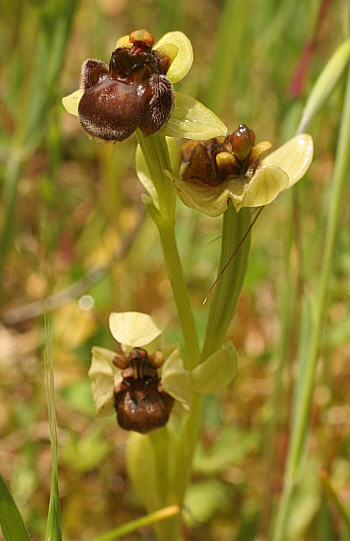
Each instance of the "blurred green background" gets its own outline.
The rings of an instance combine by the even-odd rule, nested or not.
[[[43,356],[45,346],[42,299],[51,315],[58,417],[59,471],[63,532],[67,539],[86,539],[139,516],[144,513],[126,475],[124,457],[127,436],[112,418],[96,421],[87,375],[92,345],[116,348],[107,326],[110,311],[139,310],[170,323],[166,341],[180,340],[175,310],[155,227],[145,215],[140,196],[143,190],[134,171],[135,138],[113,146],[89,141],[76,119],[64,111],[60,98],[78,88],[82,61],[91,57],[107,62],[119,37],[144,27],[158,40],[167,31],[181,30],[192,40],[195,64],[176,89],[198,98],[221,117],[232,133],[243,122],[255,131],[257,140],[271,140],[275,148],[295,134],[309,91],[332,53],[348,35],[349,3],[345,0],[190,0],[48,0],[13,0],[0,5],[0,175],[1,201],[0,292],[1,306],[0,343],[0,470],[9,484],[34,540],[44,536],[50,481],[50,452]],[[200,441],[185,513],[190,539],[222,541],[264,539],[281,489],[284,463],[288,444],[301,297],[313,293],[322,252],[330,185],[344,89],[343,80],[309,129],[315,141],[315,158],[307,176],[290,192],[284,193],[263,212],[253,231],[249,270],[230,336],[240,355],[238,378],[218,396],[209,396],[205,403]],[[346,527],[322,486],[319,473],[325,469],[342,505],[350,511],[350,401],[350,265],[349,192],[347,188],[338,239],[312,413],[307,466],[295,499],[289,530],[290,540],[350,540]],[[215,277],[219,254],[220,219],[211,219],[188,210],[179,202],[177,236],[199,328],[204,330],[207,310],[202,302]],[[153,539],[151,530],[143,530],[128,539]],[[276,366],[282,366],[278,386],[274,391]]]

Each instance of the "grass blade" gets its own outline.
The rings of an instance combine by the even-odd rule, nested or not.
[[[0,473],[0,524],[3,536],[5,541],[31,541],[28,532],[21,516],[14,500],[4,480]]]
[[[46,537],[46,541],[62,541],[60,507],[58,485],[58,472],[57,449],[57,421],[54,388],[53,366],[52,349],[52,334],[49,322],[45,317],[45,331],[46,341],[45,364],[47,393],[49,420],[51,443],[51,477],[50,500],[47,522]]]

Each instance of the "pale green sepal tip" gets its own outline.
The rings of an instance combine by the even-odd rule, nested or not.
[[[175,399],[179,401],[188,412],[191,408],[191,379],[189,371],[185,367],[182,359],[179,345],[177,345],[166,360],[162,368],[162,381],[165,391]]]
[[[214,393],[219,390],[228,385],[234,378],[236,376],[238,359],[236,350],[232,342],[228,341],[216,352],[205,361],[197,366],[191,373],[192,381],[192,390],[197,393],[202,394],[209,394]]]
[[[144,347],[150,355],[157,350],[158,339],[167,326],[166,324],[158,321],[147,314],[136,312],[123,312],[119,313],[111,313],[109,319],[109,324],[112,335],[120,344],[129,348]]]
[[[260,168],[253,176],[251,180],[247,185],[243,196],[240,202],[236,206],[237,210],[243,207],[257,207],[269,204],[271,202],[275,199],[280,192],[288,187],[289,178],[286,172],[274,164],[273,166]]]
[[[154,46],[155,51],[156,50],[164,46],[170,45],[174,45],[178,48],[178,53],[172,61],[166,76],[170,81],[171,83],[175,83],[179,81],[188,73],[193,61],[193,53],[192,44],[184,33],[177,31],[166,33]]]
[[[287,173],[289,180],[286,188],[289,188],[302,178],[311,164],[313,157],[313,138],[308,134],[299,134],[274,151],[262,160],[262,166],[267,167],[275,165]]]
[[[92,347],[92,362],[88,374],[91,381],[91,388],[97,417],[109,416],[115,413],[114,402],[114,388],[116,383],[122,379],[120,371],[112,365],[112,361],[115,356],[115,352],[99,347]]]
[[[346,39],[336,50],[324,68],[317,80],[310,94],[304,109],[298,130],[299,133],[304,131],[315,117],[329,96],[337,85],[339,80],[348,64],[350,59],[350,39]]]
[[[80,100],[84,92],[81,88],[71,94],[62,98],[62,103],[67,112],[75,116],[78,116],[78,108]]]
[[[226,136],[227,132],[227,128],[224,124],[213,112],[198,101],[190,96],[175,92],[175,102],[173,111],[169,120],[159,131],[158,134],[165,135],[172,137],[179,137],[196,140],[205,140],[220,136]]]

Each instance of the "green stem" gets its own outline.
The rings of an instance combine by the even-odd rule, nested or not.
[[[243,243],[216,285],[211,302],[204,345],[198,362],[203,362],[220,347],[227,332],[228,327],[233,317],[241,291],[247,266],[250,246],[250,233]],[[180,435],[178,463],[174,478],[177,484],[179,502],[182,502],[190,479],[193,458],[199,430],[203,397],[193,394],[192,399],[192,410],[190,415],[183,418]],[[251,210],[244,208],[238,214],[231,203],[223,216],[223,228],[219,274],[246,233],[249,227],[251,219]]]
[[[201,363],[219,348],[222,343],[227,332],[228,327],[231,322],[235,312],[243,284],[248,262],[250,247],[250,232],[248,236],[244,241],[233,259],[219,280],[212,295],[203,350],[201,357]],[[220,263],[219,264],[219,272],[223,269],[232,254],[243,238],[249,228],[251,221],[251,210],[248,208],[243,208],[237,213],[231,202],[228,208],[225,212],[223,218],[223,228]]]
[[[199,357],[199,347],[196,328],[188,291],[177,247],[174,228],[172,225],[164,223],[157,223],[163,251],[166,268],[171,285],[184,339],[187,356],[188,367],[191,370],[197,366]]]
[[[20,154],[20,152],[14,154],[9,159],[7,166],[6,174],[4,182],[3,195],[5,210],[5,214],[4,225],[2,233],[2,239],[0,247],[0,298],[4,298],[2,294],[4,269],[7,255],[11,246],[13,239],[13,232],[15,221],[15,207],[18,182],[22,171],[23,159]]]
[[[168,171],[172,172],[172,168],[169,155],[168,147],[164,136],[156,134],[145,138],[138,129],[136,133],[137,140],[143,153],[150,176],[155,186],[158,195],[159,205],[159,210],[164,219],[174,225],[175,219],[176,195],[169,179],[164,176],[164,171]]]
[[[285,537],[285,528],[292,491],[299,473],[305,451],[304,446],[306,430],[308,425],[311,404],[314,386],[318,355],[327,297],[328,286],[334,257],[336,239],[338,231],[345,184],[348,175],[350,138],[350,69],[349,69],[337,150],[329,207],[329,216],[326,233],[325,244],[317,289],[314,300],[314,307],[312,322],[312,329],[303,370],[303,376],[299,382],[299,387],[294,397],[294,410],[295,414],[287,460],[284,485],[273,534],[272,541],[282,541]]]
[[[184,339],[189,370],[192,370],[218,349],[224,338],[235,311],[246,271],[250,244],[250,234],[245,240],[216,286],[212,298],[204,347],[200,356],[197,334],[188,292],[175,238],[174,220],[175,210],[174,196],[170,183],[163,173],[165,169],[170,170],[170,163],[165,140],[159,136],[146,138],[137,135],[149,172],[158,193],[159,209],[152,203],[148,204],[149,211],[158,229],[162,246],[166,268],[171,285]],[[190,414],[183,414],[177,449],[177,454],[174,473],[170,490],[172,490],[178,503],[182,503],[190,480],[192,464],[200,423],[203,397],[193,394],[192,399],[192,409]],[[231,203],[224,214],[220,266],[218,270],[222,269],[248,230],[251,218],[250,209],[242,209],[238,214]],[[167,520],[158,531],[159,539],[173,539],[174,527],[168,526]],[[164,442],[164,453],[166,453],[166,443]],[[155,448],[160,446],[153,442]]]
[[[164,136],[156,134],[146,138],[136,131],[136,135],[147,165],[148,170],[158,194],[159,210],[152,204],[148,205],[149,211],[158,229],[162,246],[166,268],[171,285],[184,339],[188,366],[192,369],[198,364],[199,352],[199,347],[197,335],[190,299],[178,250],[175,237],[175,214],[176,196],[170,181],[164,174],[165,170],[171,171],[171,164],[167,144]]]

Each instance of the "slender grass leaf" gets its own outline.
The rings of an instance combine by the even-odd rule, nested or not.
[[[54,388],[53,366],[52,349],[52,339],[51,328],[47,319],[45,319],[46,350],[45,355],[46,378],[48,407],[51,444],[51,477],[50,500],[47,522],[46,537],[46,541],[62,541],[60,507],[58,485],[58,472],[57,449],[57,421]]]
[[[3,536],[5,541],[31,541],[28,532],[21,516],[14,500],[3,478],[0,473],[0,524]]]

